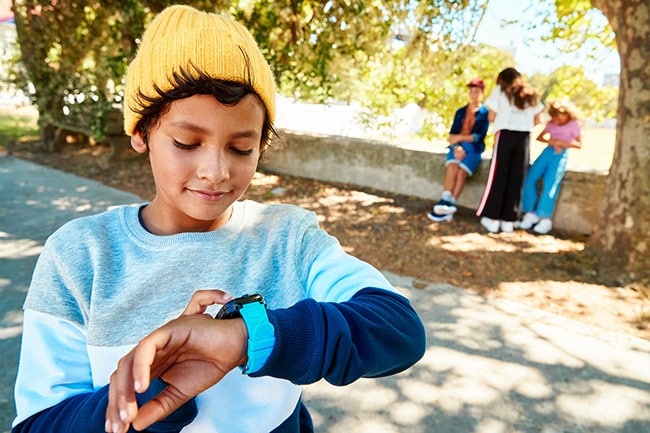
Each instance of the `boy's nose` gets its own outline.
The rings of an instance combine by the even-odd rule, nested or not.
[[[199,177],[207,179],[216,184],[221,182],[229,177],[228,160],[226,156],[220,151],[212,151],[198,156],[199,160],[199,166],[198,173]]]

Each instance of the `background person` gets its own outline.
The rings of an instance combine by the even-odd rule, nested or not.
[[[494,148],[485,189],[478,206],[476,214],[481,217],[480,222],[483,227],[492,233],[513,231],[515,221],[519,220],[519,209],[523,179],[529,163],[529,151],[530,133],[534,125],[538,123],[544,107],[540,102],[536,91],[522,80],[521,75],[514,67],[504,68],[498,75],[496,87],[485,101],[485,105],[489,108],[495,134]]]
[[[534,162],[530,168],[524,182],[522,201],[522,209],[524,215],[519,227],[525,230],[533,229],[534,233],[547,234],[552,228],[552,217],[554,213],[560,189],[566,170],[569,148],[581,148],[581,129],[578,119],[578,113],[576,108],[569,100],[558,100],[550,103],[548,110],[550,119],[538,136],[537,140],[548,144]],[[538,191],[537,184],[542,179],[541,195]]]
[[[425,329],[411,305],[376,268],[347,254],[336,239],[320,229],[316,214],[292,205],[267,205],[240,199],[250,183],[273,130],[276,90],[272,72],[248,30],[231,19],[185,6],[171,6],[159,14],[148,27],[126,77],[124,127],[136,152],[148,154],[157,192],[151,202],[117,207],[96,215],[69,221],[48,238],[36,265],[24,307],[23,336],[15,390],[17,415],[11,432],[66,433],[125,432],[131,427],[149,432],[312,432],[312,421],[302,401],[300,385],[324,379],[341,386],[360,378],[390,375],[410,367],[425,353]],[[234,302],[241,304],[240,317],[217,320],[204,312],[213,305]]]
[[[443,190],[441,198],[426,215],[433,221],[450,221],[457,210],[456,203],[464,188],[467,178],[473,175],[479,167],[485,147],[484,140],[489,126],[488,115],[488,109],[482,103],[485,85],[481,78],[474,78],[467,84],[469,103],[456,111],[448,139],[450,144],[446,159],[446,166],[443,184]]]

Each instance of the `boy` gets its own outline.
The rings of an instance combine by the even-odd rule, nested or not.
[[[274,131],[275,87],[272,73],[249,32],[230,19],[184,6],[170,6],[155,18],[145,32],[136,57],[128,68],[125,95],[125,129],[136,152],[148,152],[157,191],[152,202],[121,207],[67,223],[49,238],[38,260],[25,304],[23,340],[16,389],[17,416],[11,432],[127,432],[132,428],[154,432],[313,432],[311,419],[301,400],[300,385],[324,379],[341,386],[360,378],[393,374],[411,366],[425,353],[424,327],[408,301],[372,266],[346,254],[336,240],[319,228],[315,214],[290,205],[265,205],[240,199],[254,176],[258,161]],[[226,313],[217,320],[204,312],[213,304],[227,304]]]
[[[485,85],[481,78],[474,78],[467,83],[469,103],[458,109],[455,114],[448,138],[450,144],[445,164],[446,168],[443,183],[443,192],[441,198],[427,215],[430,220],[438,222],[445,221],[450,221],[457,210],[456,203],[465,186],[467,178],[472,176],[480,166],[485,145],[484,140],[489,126],[488,115],[488,109],[482,103]]]

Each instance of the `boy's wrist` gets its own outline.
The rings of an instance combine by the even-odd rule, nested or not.
[[[275,343],[274,329],[273,325],[269,322],[264,303],[252,303],[246,305],[240,310],[248,333],[247,346],[247,360],[243,370],[244,374],[254,373],[260,369],[265,363],[272,351]]]
[[[242,363],[243,373],[247,374],[256,372],[262,367],[270,355],[275,342],[274,327],[269,321],[266,311],[266,306],[263,297],[258,294],[246,295],[232,300],[225,304],[215,317],[221,319],[242,318],[246,329],[247,335],[245,344],[246,350],[246,361]]]

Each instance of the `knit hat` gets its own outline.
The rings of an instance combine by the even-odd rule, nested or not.
[[[157,88],[166,91],[173,89],[173,73],[182,69],[191,74],[196,74],[196,69],[213,78],[227,80],[251,85],[260,98],[266,109],[269,119],[273,122],[275,115],[275,83],[273,75],[257,44],[248,30],[232,19],[219,14],[203,12],[185,5],[175,5],[167,8],[154,18],[145,31],[135,58],[128,67],[126,78],[124,112],[124,129],[127,135],[132,135],[141,116],[132,109],[140,110],[146,106],[147,102],[138,97],[139,92],[148,97],[158,97]]]

